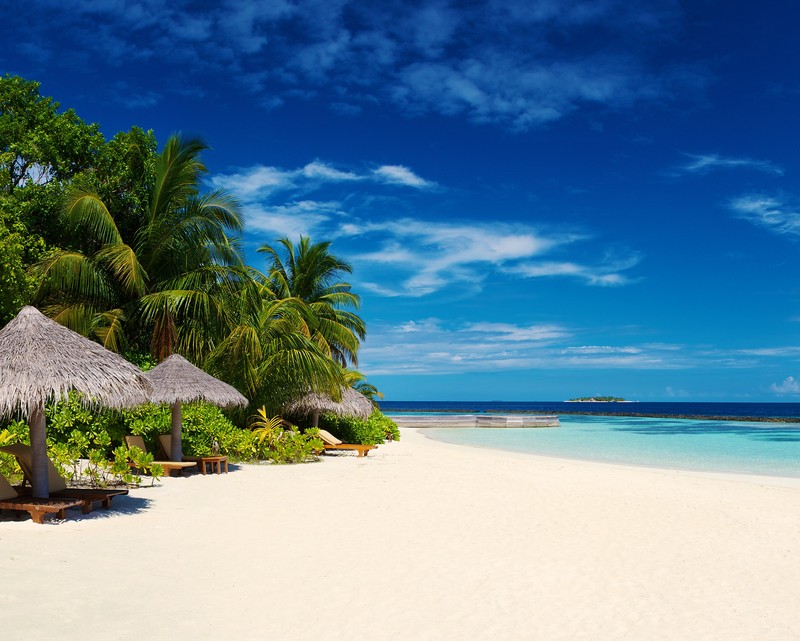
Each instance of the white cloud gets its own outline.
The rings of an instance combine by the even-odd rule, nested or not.
[[[800,209],[796,198],[785,196],[772,196],[761,194],[745,194],[730,200],[730,207],[737,216],[778,234],[794,236],[800,235]]]
[[[793,376],[788,376],[784,381],[779,384],[771,384],[771,390],[777,394],[788,395],[793,395],[800,394],[800,381],[796,380]]]
[[[480,323],[473,323],[466,326],[463,331],[494,335],[498,341],[548,341],[565,338],[570,335],[563,327],[555,325],[534,325],[526,327],[522,327],[506,323],[493,323],[484,322]]]
[[[373,170],[373,175],[378,179],[384,182],[418,188],[427,188],[436,185],[421,178],[408,168],[400,165],[385,165]]]
[[[288,189],[295,187],[294,178],[298,172],[286,171],[273,167],[259,165],[244,169],[240,172],[229,174],[218,174],[211,177],[210,182],[216,188],[221,188],[227,190],[244,202],[251,202],[266,198],[276,191]]]
[[[750,169],[780,175],[784,174],[783,168],[769,161],[746,158],[723,157],[717,154],[704,154],[700,155],[687,153],[686,155],[691,161],[679,168],[682,173],[695,173],[704,174],[717,169]]]
[[[573,234],[543,234],[526,225],[497,223],[487,224],[448,223],[405,218],[380,222],[365,223],[359,227],[359,233],[374,239],[372,245],[376,247],[373,251],[352,255],[352,260],[370,265],[392,267],[394,280],[401,279],[403,292],[411,296],[425,296],[455,283],[479,287],[492,268],[500,269],[518,260],[535,256],[576,241],[583,237]]]
[[[330,184],[370,181],[377,183],[391,183],[416,188],[428,187],[435,184],[421,178],[408,168],[400,166],[385,166],[373,171],[360,174],[352,171],[344,171],[319,160],[315,160],[297,169],[288,170],[271,166],[257,165],[226,174],[220,173],[211,177],[210,182],[216,188],[224,188],[244,202],[264,201],[280,191],[292,190],[306,193]]]
[[[596,265],[581,264],[573,262],[544,261],[540,262],[526,262],[511,266],[505,271],[530,278],[564,276],[577,278],[592,286],[621,286],[634,281],[623,272],[636,266],[641,260],[641,255],[637,253],[630,253],[627,257],[621,258],[608,256]]]
[[[565,348],[562,353],[575,355],[576,354],[585,355],[608,354],[641,354],[644,348],[625,346],[620,347],[604,346],[576,346]],[[672,350],[675,346],[669,346]],[[647,351],[653,351],[652,349]]]
[[[354,181],[361,180],[364,178],[351,172],[346,172],[338,170],[327,164],[319,161],[315,161],[308,164],[300,170],[305,177],[312,179],[319,179],[325,181],[335,182],[344,181]]]
[[[270,242],[276,237],[286,236],[294,240],[302,236],[310,236],[318,229],[334,217],[342,213],[338,202],[300,201],[283,205],[267,206],[252,204],[243,206],[243,211],[249,232],[258,238],[257,243]],[[269,237],[265,239],[258,234],[265,234]]]

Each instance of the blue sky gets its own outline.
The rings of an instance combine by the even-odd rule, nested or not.
[[[208,143],[209,187],[226,187],[241,199],[247,219],[246,244],[251,265],[264,267],[255,249],[283,234],[333,240],[333,251],[351,261],[369,332],[359,367],[392,400],[559,400],[580,395],[613,394],[636,400],[793,401],[800,400],[800,194],[798,152],[800,5],[785,0],[739,3],[706,0],[684,3],[656,0],[433,2],[266,1],[33,0],[0,7],[0,35],[15,46],[0,48],[0,71],[39,80],[42,92],[100,125],[107,138],[134,125],[154,130],[161,141],[174,131],[201,135]]]

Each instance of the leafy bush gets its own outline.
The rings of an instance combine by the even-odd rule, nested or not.
[[[328,413],[321,414],[319,425],[344,442],[356,444],[378,444],[383,443],[387,440],[399,440],[400,434],[396,424],[376,409],[367,420],[351,417],[343,417]]]
[[[368,424],[377,426],[379,428],[383,431],[385,440],[390,441],[400,440],[400,432],[398,426],[393,420],[386,416],[378,410],[375,410],[367,420]]]
[[[29,430],[27,424],[21,421],[14,421],[9,424],[0,433],[0,446],[9,445],[15,443],[23,443],[28,444]],[[22,480],[22,471],[19,467],[14,456],[0,452],[0,472],[11,484],[19,484]]]
[[[58,471],[66,480],[96,487],[104,487],[121,484],[131,485],[140,483],[140,477],[132,473],[128,453],[124,447],[117,448],[109,459],[105,450],[111,441],[106,432],[101,432],[92,439],[75,428],[65,442],[57,442],[48,437],[48,455]],[[13,421],[0,434],[0,446],[15,443],[29,444],[29,427],[24,421]],[[12,455],[0,453],[0,472],[13,483],[22,483],[23,472]],[[155,479],[164,474],[159,466],[144,464],[137,466],[151,473]]]
[[[200,456],[211,455],[214,441],[218,442],[220,454],[229,456],[232,460],[252,460],[258,458],[258,449],[253,436],[249,431],[238,428],[215,406],[205,403],[183,404],[182,413],[182,449],[185,454],[191,456]],[[143,437],[149,452],[159,453],[158,435],[171,433],[171,409],[167,406],[144,405],[123,413],[127,432]]]
[[[317,454],[324,449],[323,441],[317,435],[318,431],[310,429],[303,433],[283,430],[281,436],[275,440],[268,453],[269,459],[276,464],[299,463],[317,460]]]
[[[257,414],[252,417],[250,423],[251,433],[258,444],[259,458],[267,458],[277,464],[305,462],[318,459],[316,454],[323,450],[323,444],[316,429],[310,429],[303,432],[284,429],[284,421],[279,417],[268,417],[265,406],[257,410]]]

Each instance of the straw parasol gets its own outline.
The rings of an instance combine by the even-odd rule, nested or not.
[[[315,428],[318,424],[319,415],[324,412],[330,412],[342,416],[351,416],[366,419],[373,413],[374,407],[369,399],[352,388],[346,386],[342,391],[342,398],[339,403],[325,395],[312,392],[292,401],[284,406],[283,412],[290,415],[310,417]]]
[[[82,402],[91,407],[124,408],[147,402],[152,387],[139,369],[117,354],[47,318],[34,307],[26,306],[0,332],[0,416],[22,415],[29,423],[32,454],[32,488],[34,497],[46,498],[49,494],[47,466],[45,404],[50,401],[66,400],[70,391],[74,390],[80,393]]]
[[[150,399],[154,403],[167,403],[171,405],[172,413],[171,448],[170,459],[174,461],[182,461],[182,403],[205,401],[221,407],[246,407],[249,401],[240,392],[230,385],[206,373],[178,354],[173,354],[157,366],[144,374],[155,389]]]

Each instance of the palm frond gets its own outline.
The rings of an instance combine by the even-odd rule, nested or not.
[[[68,224],[78,227],[84,227],[102,244],[115,244],[123,241],[113,217],[106,207],[101,198],[95,193],[78,189],[69,194],[64,212],[64,219]]]
[[[107,245],[97,252],[96,257],[97,261],[108,269],[113,275],[125,294],[133,298],[141,296],[146,292],[148,276],[146,271],[140,264],[134,250],[129,246],[123,243]]]

